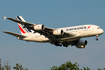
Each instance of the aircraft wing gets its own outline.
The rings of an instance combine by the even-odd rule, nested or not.
[[[53,34],[53,31],[58,29],[48,28],[50,27],[45,27],[44,30],[35,30],[32,28],[30,28],[36,25],[39,25],[37,24],[32,23],[21,21],[16,19],[10,18],[4,16],[4,19],[8,19],[17,23],[19,23],[23,25],[31,30],[34,30],[36,32],[40,33],[40,34],[45,36],[52,40],[57,40],[55,39],[61,38],[70,37],[71,36],[72,37],[76,35],[77,34],[71,33],[73,32],[69,33],[64,32],[64,34],[63,35],[59,35],[59,36]],[[16,35],[15,34],[8,32],[4,32],[12,35]]]
[[[5,31],[2,32],[12,35],[16,37],[26,37],[26,36],[19,34],[11,32]]]
[[[20,23],[24,25],[26,24],[29,25],[34,25],[32,23],[21,21],[16,19],[10,18],[4,16],[4,20],[7,19],[8,19],[15,22]]]
[[[23,25],[28,25],[30,26],[35,25],[39,25],[37,24],[36,24],[28,22],[21,21],[16,19],[10,18],[4,16],[4,20],[7,19],[8,19],[15,22],[19,23]],[[49,28],[47,27],[44,29],[49,30],[53,30],[53,28]]]

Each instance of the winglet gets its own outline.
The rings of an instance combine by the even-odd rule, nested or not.
[[[7,17],[4,16],[4,21]]]

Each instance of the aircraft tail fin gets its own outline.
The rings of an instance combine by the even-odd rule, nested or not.
[[[27,28],[23,25],[19,23],[18,24],[21,34],[31,33],[32,31]],[[22,16],[17,16],[16,19],[18,19],[18,20],[26,22],[23,18]]]

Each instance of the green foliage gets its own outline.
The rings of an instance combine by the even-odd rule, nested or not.
[[[105,68],[103,69],[98,68],[98,70],[105,70]]]
[[[59,66],[54,66],[49,69],[52,70],[89,70],[91,69],[87,67],[83,67],[83,69],[81,69],[79,67],[79,63],[78,65],[76,61],[73,65],[70,61],[67,62],[64,63],[66,64],[62,64]],[[98,70],[105,70],[105,68],[102,69],[98,68]]]
[[[4,69],[9,70],[11,70],[11,67],[8,62],[9,61],[5,62],[4,63]]]
[[[11,66],[9,65],[8,60],[6,63],[5,61],[3,67],[1,64],[1,58],[0,60],[0,70],[11,70]]]
[[[90,70],[90,68],[86,67],[88,68],[83,67],[83,70]]]
[[[87,68],[83,67],[83,69],[80,69],[79,67],[79,63],[78,65],[76,61],[74,64],[69,61],[68,62],[64,62],[66,63],[59,65],[61,66],[54,66],[50,68],[50,70],[90,70],[90,68],[86,67]],[[0,70],[11,70],[11,66],[9,65],[8,60],[6,63],[5,61],[3,67],[1,64],[1,58],[0,60]],[[18,62],[14,68],[13,66],[13,69],[18,70],[29,70],[24,68],[23,69],[22,65],[19,65]],[[101,70],[105,70],[105,68],[102,69],[98,68],[96,69]],[[48,69],[48,70],[49,70],[49,69]]]
[[[17,62],[16,67],[13,67],[14,69],[19,70],[29,70],[24,68],[23,68],[21,64],[20,66]]]
[[[90,68],[86,67],[88,68],[83,67],[83,69],[79,69],[79,63],[78,65],[76,61],[73,65],[70,61],[66,62],[64,63],[66,64],[62,64],[59,66],[58,67],[56,66],[51,67],[50,70],[90,70]]]

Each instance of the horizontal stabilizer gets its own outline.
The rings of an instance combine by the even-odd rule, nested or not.
[[[11,32],[5,31],[2,32],[12,35],[16,37],[26,37],[26,36],[19,34]]]

